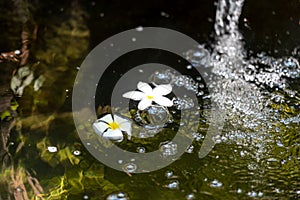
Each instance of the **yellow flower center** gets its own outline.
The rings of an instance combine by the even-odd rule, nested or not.
[[[150,100],[153,100],[154,96],[149,95],[146,97]]]
[[[111,129],[114,130],[121,128],[120,127],[120,125],[119,124],[115,122],[112,122],[108,124]]]

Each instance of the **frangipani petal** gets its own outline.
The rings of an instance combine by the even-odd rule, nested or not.
[[[99,119],[98,120],[98,121],[102,121],[108,123],[114,122],[113,121],[113,119],[111,114],[106,114],[106,115]]]
[[[120,125],[123,123],[130,122],[128,119],[121,117],[117,115],[114,115],[114,121]]]
[[[159,97],[155,97],[154,102],[162,106],[170,107],[173,106],[173,101],[171,101],[171,100],[167,98],[162,96],[157,96]]]
[[[150,106],[151,106],[152,102],[153,101],[146,98],[145,98],[141,100],[138,105],[138,109],[140,110],[144,110]]]
[[[124,122],[120,124],[120,129],[125,132],[126,132],[127,136],[128,134],[128,139],[132,138],[131,137],[132,127],[132,123],[129,121],[125,122]]]
[[[152,93],[152,89],[150,85],[144,82],[139,82],[137,86],[138,89],[147,94],[148,94]]]
[[[159,85],[154,88],[153,91],[154,96],[156,95],[160,95],[160,96],[169,94],[169,92],[170,94],[172,90],[172,86],[169,84],[162,84],[164,85]]]
[[[143,92],[135,91],[129,91],[131,92],[127,92],[122,95],[125,99],[126,98],[132,99],[138,101],[136,100],[140,100],[145,97],[145,94]]]
[[[120,117],[116,115],[113,117],[115,118],[115,122],[116,122],[120,125],[120,129],[125,132],[127,133],[129,139],[130,139],[132,130],[132,122],[129,120],[125,118]]]
[[[123,139],[123,135],[120,129],[112,130],[113,129],[109,129],[104,133],[103,133],[102,137],[108,139],[118,141],[122,141]]]
[[[93,128],[97,134],[101,136],[109,127],[108,124],[104,123],[106,122],[98,121],[97,119],[97,121],[93,123]]]

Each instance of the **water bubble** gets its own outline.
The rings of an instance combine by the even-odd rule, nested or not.
[[[223,184],[217,180],[215,179],[211,182],[210,186],[215,187],[221,187]]]
[[[170,15],[165,12],[163,10],[161,13],[161,16],[168,18],[169,16]]]
[[[132,40],[134,43],[136,40],[136,38],[133,37]]]
[[[175,85],[179,87],[185,86],[184,85],[186,81],[187,77],[183,75],[176,77]]]
[[[262,197],[263,195],[263,193],[262,192],[258,192],[258,197]]]
[[[108,195],[109,196],[105,199],[108,200],[128,200],[129,199],[127,195],[125,193],[121,192],[117,193],[115,193]]]
[[[165,175],[167,178],[171,178],[173,175],[173,171],[169,170],[167,171],[166,171]]]
[[[192,145],[188,146],[188,148],[186,150],[187,153],[193,153],[194,147],[195,146]]]
[[[192,137],[197,141],[201,141],[199,140],[204,139],[204,135],[201,134],[197,132],[193,132],[195,133],[192,133]]]
[[[179,110],[189,109],[194,107],[195,104],[194,103],[193,99],[189,98],[184,98],[176,97],[178,98],[174,98],[173,101],[174,106]]]
[[[177,153],[177,144],[176,144],[172,142],[164,142],[162,143],[161,143],[159,148],[162,153],[162,155],[164,158],[178,154]]]
[[[245,156],[245,152],[243,151],[240,152],[241,157],[244,157]]]
[[[124,165],[122,169],[126,172],[132,173],[136,171],[137,167],[137,165],[133,163],[128,163]]]
[[[76,150],[72,153],[77,156],[81,154],[82,153],[78,150]]]
[[[136,28],[136,31],[140,31],[138,32],[143,31],[143,27],[141,26],[140,26]]]
[[[147,110],[137,112],[137,115],[135,116],[135,120],[140,123],[142,123],[143,126],[148,129],[159,129],[164,127],[168,122],[170,118],[170,114],[167,108],[163,107],[164,106],[153,105],[146,109]]]
[[[118,160],[118,164],[122,164],[123,162],[123,160]]]
[[[281,68],[280,69],[281,73],[285,76],[291,78],[298,78],[300,74],[300,68],[299,63],[295,58],[291,57],[283,59]]]
[[[175,180],[173,180],[168,184],[166,186],[167,188],[172,189],[179,189],[179,181]]]
[[[189,61],[194,65],[192,66],[198,67],[203,66],[207,67],[209,62],[210,56],[209,52],[203,47],[205,46],[199,45],[197,49],[193,50],[188,50],[190,51],[186,52],[186,59]]]
[[[137,147],[137,152],[140,153],[145,153],[145,151],[146,151],[144,147]]]
[[[189,193],[186,197],[187,200],[194,200],[195,198],[195,196],[192,192],[190,195]]]
[[[149,81],[159,85],[160,84],[168,84],[172,83],[175,75],[169,70],[165,70],[163,71],[157,71],[152,74],[149,79]]]
[[[197,96],[201,96],[205,94],[204,93],[203,91],[199,91],[197,94]]]
[[[49,146],[48,145],[47,150],[51,153],[57,152],[57,147],[53,146]]]
[[[238,188],[237,191],[238,194],[242,193],[242,189]]]
[[[89,196],[88,195],[84,195],[83,198],[85,200],[89,199]]]
[[[249,195],[247,196],[253,197],[257,197],[257,192],[253,191],[246,193]]]

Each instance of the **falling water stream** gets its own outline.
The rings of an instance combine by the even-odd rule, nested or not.
[[[197,68],[206,68],[211,70],[212,74],[208,75],[210,83],[206,83],[211,92],[206,96],[218,109],[211,117],[210,124],[216,128],[205,138],[199,151],[200,159],[210,153],[204,149],[205,145],[234,145],[233,155],[216,155],[216,160],[221,156],[235,161],[238,157],[247,161],[244,168],[237,167],[239,163],[227,166],[226,164],[222,167],[229,167],[234,169],[232,173],[238,178],[228,186],[238,194],[242,193],[249,197],[260,197],[271,198],[270,194],[286,192],[292,197],[300,196],[299,157],[299,92],[289,87],[292,80],[300,77],[300,68],[298,60],[292,56],[277,58],[272,57],[263,52],[253,56],[249,57],[244,45],[243,37],[238,28],[239,18],[243,9],[244,0],[218,0],[215,23],[215,42],[212,46],[212,50],[206,49],[204,44],[195,49],[186,52],[186,58]],[[201,97],[204,93],[201,88],[201,84],[190,81],[188,76],[178,75],[167,70],[163,72],[157,72],[151,77],[151,81],[166,82],[178,87],[183,87],[187,90],[191,90]],[[188,98],[176,99],[178,109],[186,109],[197,105]],[[211,187],[223,187],[221,182],[214,178],[211,183]],[[195,137],[201,140],[205,137],[198,133]],[[222,160],[216,164],[221,165],[229,161]],[[241,189],[246,185],[248,185],[246,189]],[[193,151],[193,146],[188,151]],[[215,165],[212,170],[217,170]],[[221,175],[226,177],[227,173]]]

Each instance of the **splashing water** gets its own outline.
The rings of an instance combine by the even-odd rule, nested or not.
[[[299,129],[297,125],[300,121],[300,115],[295,113],[299,112],[299,93],[291,88],[289,81],[300,78],[300,69],[299,62],[295,57],[289,56],[281,58],[275,58],[267,55],[263,52],[247,59],[248,54],[244,47],[243,38],[238,29],[238,24],[244,2],[244,0],[219,0],[217,7],[215,27],[215,42],[211,51],[203,47],[206,45],[201,45],[194,49],[188,51],[185,55],[188,60],[197,68],[203,68],[210,69],[212,73],[207,84],[209,88],[210,94],[206,96],[220,111],[216,114],[212,114],[209,121],[216,127],[224,120],[225,124],[222,130],[215,129],[211,137],[207,136],[203,143],[214,144],[224,143],[229,144],[234,144],[241,148],[246,148],[246,151],[235,150],[235,152],[239,152],[241,157],[249,159],[248,169],[258,174],[256,178],[264,186],[263,177],[268,177],[268,173],[272,174],[272,165],[277,164],[283,166],[288,160],[292,162],[299,162],[299,155],[296,153],[299,146],[298,140],[291,142],[285,148],[281,138],[289,139],[289,131],[295,131],[299,133]],[[193,81],[190,77],[166,70],[167,71],[155,72],[151,77],[151,81],[158,83],[169,83],[175,86],[184,88],[188,91],[192,91],[199,96],[204,95],[203,90],[199,85],[200,83]],[[195,102],[191,102],[188,97],[179,97],[173,102],[178,109],[187,109],[194,106]],[[290,152],[288,158],[277,158],[272,146],[275,142],[278,146]],[[251,190],[247,191],[248,197],[262,197],[265,193]],[[212,186],[219,185],[212,182]],[[271,171],[265,172],[265,168]],[[205,151],[205,155],[209,153]]]

